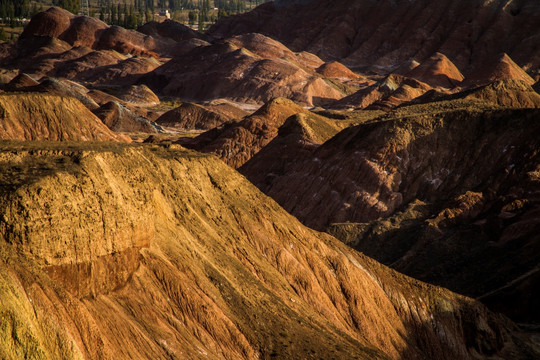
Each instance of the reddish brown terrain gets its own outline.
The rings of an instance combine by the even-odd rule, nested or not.
[[[418,80],[428,84],[433,87],[439,87],[451,89],[459,86],[464,79],[464,77],[456,66],[443,54],[439,53],[436,53],[421,63],[406,74],[407,76]]]
[[[35,36],[56,38],[60,40],[64,41],[72,46],[84,46],[98,50],[104,49],[117,51],[121,53],[129,53],[135,55],[145,55],[166,54],[168,47],[175,42],[171,39],[167,39],[159,37],[146,36],[139,32],[127,30],[117,26],[109,26],[103,22],[93,18],[82,16],[76,16],[64,10],[57,7],[53,7],[43,12],[38,13],[26,27],[24,31],[21,35],[22,39],[30,38]]]
[[[278,138],[239,170],[260,188],[307,225],[322,230],[334,223],[346,223],[336,228],[345,230],[332,232],[358,249],[408,274],[475,296],[485,295],[534,270],[539,261],[536,234],[539,223],[533,218],[537,204],[538,130],[538,110],[507,109],[475,100],[455,100],[401,108],[386,115],[371,119],[367,123],[344,130],[320,146],[303,147],[303,152],[287,151],[289,162],[285,162],[277,156],[275,144],[287,143],[288,132],[280,129]],[[527,283],[525,293],[532,297],[518,307],[514,303],[505,305],[517,319],[539,319],[534,306],[538,299],[532,290],[539,285],[535,281]],[[476,194],[471,205],[460,205],[460,198]],[[421,213],[413,207],[419,202],[423,205]],[[365,230],[371,237],[361,240]],[[423,230],[411,231],[412,224]]]
[[[212,129],[230,121],[241,119],[249,113],[224,102],[219,104],[209,104],[201,105],[193,103],[185,103],[180,106],[169,111],[160,116],[156,121],[157,124],[170,128],[178,130],[207,130]]]
[[[391,72],[414,59],[421,63],[437,52],[446,55],[465,76],[497,58],[502,53],[506,53],[519,65],[537,76],[540,68],[538,23],[540,23],[540,5],[537,1],[518,0],[514,1],[500,0],[449,0],[433,1],[429,0],[401,1],[383,0],[379,1],[361,0],[353,2],[342,0],[310,0],[306,1],[283,1],[269,2],[248,13],[223,19],[210,29],[210,35],[219,38],[254,32],[267,35],[283,43],[294,51],[310,51],[325,60],[338,60],[351,68],[368,68],[385,73]]]
[[[305,105],[322,105],[343,97],[344,93],[338,87],[324,81],[319,74],[302,64],[302,60],[284,46],[266,37],[260,36],[256,42],[251,38],[240,37],[205,46],[199,46],[188,52],[175,57],[140,80],[148,85],[155,91],[164,95],[199,101],[223,98],[235,101],[261,104],[277,97],[285,97]],[[260,46],[261,41],[266,43]]]
[[[183,145],[196,150],[208,153],[212,153],[216,155],[229,165],[235,168],[239,167],[247,161],[262,148],[268,144],[277,134],[279,128],[289,116],[300,113],[309,113],[309,112],[291,101],[283,98],[276,98],[263,106],[251,115],[238,122],[232,121],[215,128],[204,133],[193,139],[187,139],[181,142]]]
[[[42,358],[85,359],[181,358],[256,359],[311,357],[369,359],[429,358],[434,359],[491,357],[529,359],[538,355],[533,344],[506,319],[490,312],[478,302],[400,275],[342,244],[333,237],[306,228],[229,167],[212,157],[174,147],[101,145],[97,143],[54,145],[16,143],[2,146],[0,200],[3,215],[0,230],[2,314],[7,326],[0,328],[2,358],[17,358],[29,349]]]
[[[150,22],[132,31],[54,7],[34,15],[18,40],[0,44],[0,359],[82,359],[540,359],[538,336],[540,292],[540,121],[540,4],[524,0],[357,0],[275,0],[244,14],[221,18],[205,35],[174,21]]]
[[[401,104],[406,103],[422,95],[433,88],[427,84],[414,79],[395,74],[390,74],[382,80],[363,88],[352,94],[333,103],[328,107],[336,109],[374,109],[389,110]]]
[[[513,79],[522,81],[528,85],[532,85],[536,82],[518,65],[506,54],[498,55],[494,60],[487,62],[484,66],[479,67],[466,78],[466,84],[470,86],[473,85],[484,85],[499,80]]]

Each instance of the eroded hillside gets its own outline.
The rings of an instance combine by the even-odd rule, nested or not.
[[[175,358],[340,358],[377,359],[397,358],[463,359],[493,356],[518,359],[538,356],[510,322],[489,312],[477,302],[441,289],[412,280],[380,265],[325,234],[304,227],[234,171],[215,158],[175,147],[90,143],[82,144],[4,143],[0,155],[1,176],[0,197],[1,306],[0,353],[2,358],[19,358],[31,354],[35,358],[90,359]]]
[[[359,250],[409,275],[442,285],[471,296],[487,298],[495,307],[522,321],[538,321],[536,281],[538,250],[537,230],[539,142],[538,109],[509,109],[473,99],[494,93],[488,87],[469,94],[471,98],[404,107],[342,131],[327,141],[311,141],[299,131],[301,121],[289,119],[274,140],[239,169],[262,190],[307,225],[322,230],[334,223],[331,232]],[[502,99],[521,98],[524,92],[510,92]],[[278,156],[285,148],[287,156]]]

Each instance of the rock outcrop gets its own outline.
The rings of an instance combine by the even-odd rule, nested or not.
[[[166,54],[167,49],[175,42],[171,40],[166,42],[164,38],[156,38],[131,30],[127,30],[117,26],[110,26],[97,19],[84,16],[75,16],[67,11],[56,7],[52,7],[47,10],[39,13],[34,16],[25,28],[20,39],[24,39],[37,36],[44,37],[52,37],[57,38],[66,42],[73,46],[86,46],[93,49],[99,50],[104,49],[111,50],[115,50],[122,53],[129,53],[134,55],[155,56],[158,54]]]
[[[254,32],[264,34],[278,40],[294,51],[310,51],[326,61],[337,60],[352,68],[367,68],[385,74],[392,72],[413,60],[421,63],[437,51],[444,54],[465,74],[490,62],[501,53],[506,53],[528,72],[538,74],[540,67],[538,28],[540,21],[540,7],[537,2],[529,1],[485,0],[402,1],[384,0],[380,1],[362,0],[353,2],[342,0],[319,0],[306,2],[288,1],[266,3],[247,14],[221,19],[209,29],[209,35],[219,38]]]
[[[161,127],[150,121],[146,118],[132,111],[127,107],[116,101],[109,101],[92,112],[101,119],[104,124],[112,130],[116,132],[139,133],[137,132],[148,133],[156,133],[163,130]]]
[[[146,76],[142,77],[139,81],[147,85],[153,90],[164,95],[178,97],[191,101],[202,101],[222,98],[234,101],[261,104],[267,102],[276,97],[284,97],[308,106],[327,104],[345,95],[339,88],[328,83],[315,72],[296,62],[287,59],[287,55],[295,57],[294,53],[275,41],[268,39],[268,43],[276,43],[274,47],[266,48],[258,48],[251,37],[242,37],[206,46],[199,46],[184,54],[175,57]],[[285,59],[278,57],[281,50]],[[248,46],[248,48],[240,47],[235,43]],[[252,51],[256,51],[260,54],[269,57],[263,57]]]
[[[415,99],[414,102],[422,103],[429,102],[458,99],[472,99],[485,101],[494,104],[506,107],[517,108],[540,108],[540,95],[530,86],[520,80],[506,79],[508,80],[499,80],[487,85],[481,86],[466,90],[453,94],[448,94],[440,93],[434,90],[428,92],[424,95]]]
[[[156,121],[159,125],[178,130],[209,130],[225,123],[236,119],[239,120],[249,114],[240,109],[235,108],[231,105],[222,104],[221,106],[217,105],[204,105],[192,103],[185,103],[180,106],[169,111],[160,116]]]
[[[363,88],[354,93],[343,98],[327,106],[334,109],[372,109],[389,110],[399,105],[410,101],[422,95],[433,88],[429,85],[415,79],[395,74],[390,74],[382,80],[376,83]]]
[[[0,116],[2,123],[0,130],[0,139],[7,140],[36,140],[69,141],[130,141],[126,138],[116,134],[110,130],[93,114],[75,98],[44,94],[28,93],[18,93],[12,94],[0,94]]]
[[[519,80],[531,86],[536,82],[529,75],[506,54],[501,54],[493,60],[487,62],[473,71],[465,80],[465,84],[469,86],[474,85],[483,85],[500,80]]]
[[[181,142],[183,145],[201,152],[212,153],[216,155],[229,165],[236,168],[242,165],[261,149],[269,143],[278,133],[279,128],[289,116],[300,113],[309,113],[309,112],[293,102],[287,99],[281,98],[276,98],[266,104],[254,113],[240,121],[226,123],[219,127],[210,130],[193,139],[187,139]]]
[[[330,236],[307,229],[230,168],[214,158],[174,147],[73,144],[49,146],[29,143],[24,151],[18,144],[2,145],[0,156],[0,209],[0,275],[1,311],[5,326],[0,329],[0,353],[3,358],[17,358],[29,353],[38,358],[85,359],[129,359],[212,358],[216,359],[293,358],[305,357],[377,359],[428,358],[433,359],[495,357],[521,359],[538,357],[528,340],[509,321],[490,312],[478,302],[400,275],[351,249]]]
[[[400,108],[383,116],[344,130],[320,146],[313,146],[301,155],[284,164],[280,159],[254,157],[240,170],[261,189],[307,225],[321,230],[333,223],[344,223],[342,228],[347,229],[347,223],[362,223],[353,230],[360,234],[369,233],[364,242],[363,235],[348,237],[346,232],[339,236],[358,249],[410,275],[439,284],[472,296],[481,296],[496,290],[534,270],[539,260],[536,249],[539,243],[535,234],[538,224],[533,218],[538,206],[538,151],[540,143],[536,135],[539,130],[538,109],[505,109],[489,103],[470,100],[456,100]],[[532,297],[526,306],[512,306],[509,299],[497,309],[513,309],[508,314],[520,320],[536,319],[534,281],[521,286],[525,298]],[[417,199],[426,204],[424,212],[408,210]]]
[[[429,58],[421,63],[405,75],[407,76],[428,84],[433,87],[441,87],[450,89],[458,87],[464,79],[464,77],[456,66],[443,54],[439,53],[436,53]]]
[[[359,76],[342,64],[336,61],[325,63],[316,69],[318,73],[328,78],[340,79],[344,81],[357,79]]]

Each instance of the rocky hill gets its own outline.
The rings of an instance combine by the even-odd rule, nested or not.
[[[489,103],[470,100],[454,100],[400,108],[363,124],[346,129],[319,146],[313,146],[296,157],[287,149],[288,157],[295,160],[284,163],[278,156],[256,156],[242,167],[241,171],[261,189],[306,224],[321,230],[333,223],[363,223],[362,229],[379,229],[380,222],[386,230],[375,230],[364,243],[360,235],[350,237],[340,232],[340,237],[362,251],[411,275],[443,285],[470,295],[480,296],[499,288],[534,269],[539,260],[535,233],[539,223],[533,220],[538,200],[536,173],[538,165],[538,109],[505,109]],[[411,206],[418,200],[425,204],[425,211],[414,216],[415,223],[427,233],[424,237],[406,227]],[[535,313],[532,299],[528,306],[514,307],[514,314],[519,312],[522,320]],[[509,248],[513,248],[514,260],[509,260]],[[517,231],[522,221],[527,224],[522,231]],[[524,294],[535,294],[530,287]]]
[[[211,358],[218,359],[324,358],[373,359],[461,359],[494,358],[531,359],[539,356],[532,344],[507,319],[489,312],[478,302],[405,277],[356,252],[330,236],[307,229],[230,168],[213,157],[172,147],[134,145],[13,143],[2,145],[0,152],[0,204],[2,216],[0,220],[0,312],[4,320],[0,332],[0,357],[21,358],[31,353],[34,358],[55,359]]]
[[[169,111],[160,116],[156,121],[159,125],[179,130],[209,130],[219,126],[227,122],[241,119],[250,113],[226,103],[216,104],[213,105],[209,104],[204,105],[192,103],[185,103],[180,106]]]
[[[111,131],[79,101],[73,98],[44,94],[28,93],[10,94],[0,94],[0,118],[2,122],[0,129],[0,140],[36,140],[69,141],[128,141],[128,139]]]
[[[284,97],[305,105],[320,105],[329,103],[344,96],[340,88],[328,83],[311,68],[305,65],[305,60],[274,40],[259,35],[251,37],[238,37],[206,46],[202,45],[175,57],[139,80],[149,86],[155,91],[164,95],[179,97],[186,100],[201,101],[222,98],[234,101],[261,104],[277,97]],[[322,61],[314,63],[320,67]]]
[[[206,153],[212,153],[216,155],[229,165],[236,168],[242,165],[277,136],[278,130],[288,117],[300,113],[309,113],[309,112],[293,102],[283,98],[276,98],[261,107],[256,112],[240,121],[231,121],[208,131],[200,135],[193,139],[186,139],[180,142],[185,146]]]
[[[328,108],[339,109],[378,109],[389,110],[399,105],[412,101],[433,88],[431,86],[415,79],[396,74],[390,74],[383,79],[375,83],[365,87],[329,105]]]
[[[52,37],[57,38],[66,42],[73,46],[84,46],[98,50],[106,49],[136,55],[156,56],[156,54],[165,54],[167,50],[174,42],[172,39],[162,38],[158,36],[149,36],[135,31],[129,30],[116,26],[110,26],[99,20],[91,17],[81,16],[76,16],[63,9],[56,7],[52,7],[34,16],[26,27],[21,35],[22,39],[38,36],[41,37]]]
[[[458,99],[474,99],[488,102],[505,107],[518,108],[540,108],[540,94],[524,82],[519,80],[508,79],[496,81],[487,85],[477,87],[452,94],[447,94],[432,90],[414,99],[413,103],[419,103]]]
[[[534,77],[538,77],[540,68],[538,23],[540,23],[540,6],[538,2],[523,0],[508,1],[504,0],[448,0],[436,1],[426,0],[404,1],[383,0],[379,1],[361,0],[352,2],[343,0],[316,0],[312,1],[283,1],[266,3],[249,13],[222,19],[208,31],[213,37],[223,38],[245,33],[256,32],[264,34],[280,41],[295,51],[310,51],[325,60],[339,60],[352,68],[366,68],[386,74],[394,71],[412,60],[422,62],[438,52],[447,56],[465,76],[474,71],[480,69],[502,53],[506,53]]]

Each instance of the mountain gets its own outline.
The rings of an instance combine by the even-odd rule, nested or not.
[[[428,84],[433,87],[454,88],[460,85],[460,84],[464,79],[464,77],[456,66],[443,54],[439,53],[436,53],[424,61],[407,73],[407,76],[418,80]]]
[[[221,19],[207,31],[212,37],[223,38],[246,33],[257,32],[278,40],[294,51],[310,51],[326,61],[337,60],[352,68],[363,68],[385,74],[392,72],[413,60],[421,63],[437,52],[445,54],[465,75],[479,69],[502,53],[506,53],[529,73],[538,76],[540,67],[538,22],[540,24],[540,6],[538,2],[522,0],[509,1],[505,0],[444,0],[440,1],[420,0],[411,1],[397,0],[359,0],[354,2],[343,0],[318,0],[314,1],[282,1],[265,3],[248,13]]]
[[[499,80],[505,80],[510,79],[523,81],[525,83],[532,86],[535,82],[529,75],[506,54],[501,54],[493,60],[485,63],[484,66],[478,68],[467,77],[465,83],[468,85],[484,85]]]
[[[530,340],[505,318],[490,312],[478,302],[400,275],[351,249],[330,236],[306,228],[229,167],[213,157],[189,151],[175,146],[103,144],[96,143],[76,144],[11,143],[1,145],[0,207],[3,215],[0,221],[0,276],[1,312],[5,326],[0,328],[1,358],[18,358],[30,353],[37,358],[85,359],[182,358],[248,359],[299,358],[398,359],[406,358],[469,359],[494,357],[524,359],[539,357]]]
[[[389,110],[399,105],[410,101],[422,95],[432,89],[431,86],[415,79],[396,74],[390,74],[383,79],[375,83],[365,87],[339,100],[332,103],[327,107],[335,109],[372,109]]]
[[[229,165],[236,168],[242,165],[261,149],[269,143],[278,133],[279,128],[289,116],[300,113],[307,113],[309,112],[293,102],[283,98],[276,98],[264,105],[251,115],[246,117],[240,121],[232,121],[210,130],[200,135],[193,139],[189,138],[180,142],[185,146],[195,150],[207,153],[212,153],[216,155]]]
[[[458,99],[474,99],[489,102],[501,106],[517,108],[540,108],[540,95],[529,85],[520,80],[507,79],[493,82],[487,85],[475,87],[452,94],[441,93],[434,90],[427,92],[423,95],[414,99],[414,103],[420,103]]]
[[[44,94],[28,93],[0,94],[0,111],[2,119],[2,127],[0,127],[0,140],[36,140],[69,141],[129,141],[128,139],[111,131],[79,101],[73,98]]]
[[[116,132],[120,132],[135,133],[139,132],[148,133],[156,133],[164,131],[161,127],[138,114],[122,104],[116,101],[109,101],[93,111],[96,116],[101,119],[104,124],[112,130]]]
[[[337,229],[331,232],[359,250],[409,275],[438,284],[471,296],[482,296],[498,289],[530,272],[534,273],[538,258],[535,215],[538,207],[538,183],[536,177],[539,147],[537,109],[508,109],[486,102],[460,99],[398,108],[385,115],[372,118],[363,123],[343,130],[328,140],[301,147],[290,145],[289,132],[280,130],[274,141],[240,168],[241,172],[257,186],[305,224],[316,229],[324,230],[331,225]],[[539,284],[533,281],[523,286],[505,306],[499,306],[517,319],[538,321],[534,288]],[[516,306],[516,298],[531,296],[527,304]],[[282,160],[277,147],[282,147],[287,154]]]
[[[148,36],[133,30],[129,30],[116,26],[110,26],[99,20],[91,17],[81,16],[76,16],[67,11],[57,7],[52,7],[35,15],[28,24],[21,35],[21,39],[24,39],[36,36],[43,37],[53,37],[64,41],[73,46],[84,46],[98,50],[115,50],[122,53],[129,53],[133,55],[141,55],[157,57],[157,54],[166,54],[167,50],[174,42],[172,39]]]
[[[155,91],[164,95],[178,97],[191,101],[205,101],[222,98],[233,101],[261,104],[277,97],[285,97],[308,106],[327,104],[344,96],[339,87],[327,82],[306,64],[305,56],[297,55],[276,41],[260,35],[248,35],[229,39],[209,45],[196,47],[186,53],[182,53],[140,79],[139,82],[146,84]],[[320,66],[322,62],[314,64]]]
[[[185,103],[178,107],[166,112],[157,119],[156,123],[166,127],[173,128],[179,130],[210,130],[232,120],[236,119],[240,120],[249,113],[228,103],[224,102],[219,104],[210,104],[204,105],[192,103]]]

